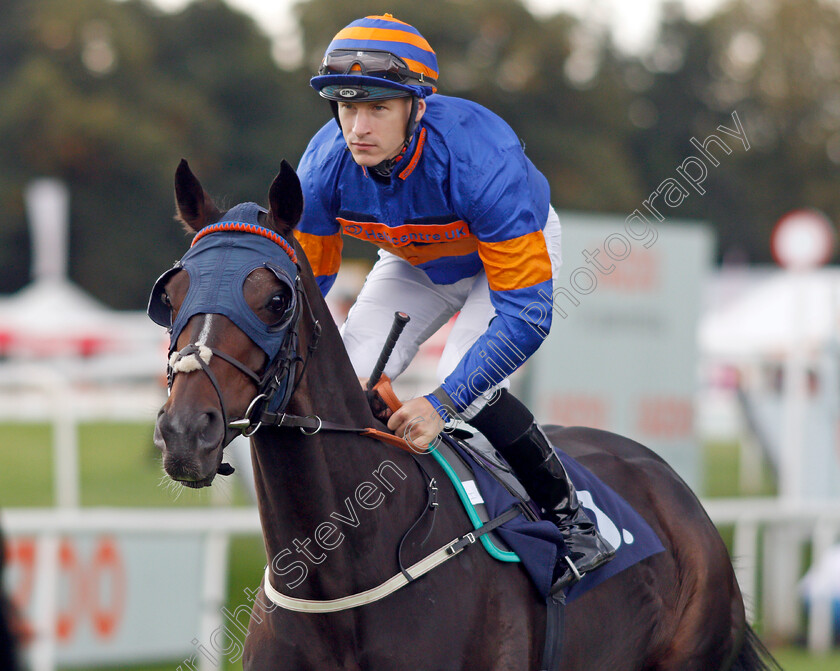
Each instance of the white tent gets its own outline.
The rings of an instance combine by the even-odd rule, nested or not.
[[[805,273],[797,273],[781,270],[752,270],[722,271],[714,280],[709,303],[699,329],[700,350],[705,356],[724,359],[763,358],[781,358],[787,355],[793,346],[798,344],[811,354],[817,354],[840,335],[840,269],[826,268]]]
[[[33,251],[32,283],[9,297],[0,297],[0,356],[5,359],[5,378],[11,381],[14,363],[48,362],[51,366],[74,377],[152,377],[160,374],[165,361],[166,337],[163,329],[153,323],[140,311],[124,312],[112,310],[67,280],[67,217],[69,194],[63,184],[54,180],[36,180],[26,191]]]
[[[10,357],[47,358],[70,356],[89,357],[154,347],[157,352],[164,335],[163,330],[151,322],[143,312],[120,312],[109,309],[72,284],[62,280],[43,280],[29,285],[10,297],[0,300],[0,352]]]

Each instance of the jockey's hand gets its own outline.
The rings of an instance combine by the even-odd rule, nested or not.
[[[418,397],[405,402],[388,420],[387,427],[397,435],[404,438],[419,452],[425,451],[443,429],[445,423],[433,406],[425,397]]]

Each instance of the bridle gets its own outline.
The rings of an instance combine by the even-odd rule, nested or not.
[[[205,345],[190,344],[171,354],[167,368],[167,385],[170,392],[176,373],[194,371],[196,363],[207,376],[217,394],[226,432],[223,446],[227,446],[239,432],[246,437],[251,437],[262,427],[264,415],[279,412],[285,408],[303,376],[308,362],[317,349],[321,331],[321,324],[314,316],[308,298],[302,289],[298,275],[295,281],[295,289],[298,297],[296,311],[276,356],[268,362],[261,374],[253,370],[235,358],[216,348]],[[213,356],[225,361],[246,376],[256,388],[256,393],[249,403],[246,410],[240,418],[231,420],[227,412],[221,387],[208,362]],[[311,321],[312,333],[305,358],[298,351],[299,336],[298,329],[305,304]]]
[[[297,256],[291,244],[277,233],[260,225],[259,216],[266,211],[253,203],[244,203],[228,211],[224,220],[201,229],[193,240],[190,249],[175,265],[158,279],[150,297],[148,312],[153,321],[170,328],[170,355],[167,368],[168,388],[170,392],[177,374],[201,370],[206,374],[218,397],[225,428],[223,448],[240,432],[250,437],[261,427],[264,413],[279,413],[285,408],[301,379],[307,363],[317,348],[321,332],[321,327],[303,290]],[[224,314],[266,354],[267,362],[262,370],[253,370],[234,357],[199,340],[176,351],[178,338],[192,316]],[[256,316],[245,300],[242,287],[249,274],[259,268],[269,269],[288,291],[290,302],[277,324],[266,324]],[[220,384],[210,365],[211,357],[218,357],[246,376],[256,391],[242,417],[230,418]],[[190,275],[190,286],[175,318],[164,298],[166,284],[174,274],[185,270]],[[299,328],[305,309],[311,322],[311,335],[305,358],[299,352]]]
[[[347,426],[323,420],[316,416],[303,417],[287,414],[285,409],[318,346],[321,330],[301,281],[300,269],[294,249],[284,238],[254,222],[264,210],[253,203],[245,203],[228,211],[226,220],[204,228],[195,237],[190,249],[179,262],[157,280],[150,298],[148,312],[152,320],[170,329],[170,356],[167,367],[168,390],[172,389],[176,374],[203,370],[218,396],[225,429],[223,448],[239,433],[251,437],[264,425],[283,428],[297,428],[305,434],[312,435],[323,430],[357,433],[414,452],[404,439],[373,428]],[[412,456],[426,482],[427,500],[422,512],[401,539],[397,552],[400,572],[377,587],[358,594],[327,601],[297,599],[284,595],[273,588],[267,572],[264,584],[267,597],[282,608],[306,612],[330,612],[360,606],[383,598],[455,556],[495,527],[520,514],[519,510],[511,509],[483,527],[456,538],[408,568],[402,564],[402,549],[406,540],[429,512],[434,513],[438,506],[436,481],[413,453]],[[176,350],[178,338],[189,320],[201,314],[224,314],[269,356],[263,373],[253,370],[231,355],[199,341]],[[242,280],[260,266],[271,270],[280,282],[291,288],[294,304],[276,326],[264,324],[250,309],[238,289]],[[220,383],[209,365],[213,357],[218,357],[243,374],[257,389],[242,417],[231,420],[228,415]],[[190,286],[175,319],[163,298],[165,286],[173,274],[184,270],[190,274]],[[311,323],[311,335],[305,358],[299,352],[299,329],[305,306]],[[220,475],[230,475],[234,468],[222,462],[216,469]],[[431,525],[424,541],[431,535]]]

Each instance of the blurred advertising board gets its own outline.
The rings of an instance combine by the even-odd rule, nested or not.
[[[563,240],[563,264],[549,302],[553,320],[548,338],[529,363],[526,374],[530,405],[542,423],[595,427],[619,433],[650,447],[671,464],[693,489],[700,484],[699,452],[694,433],[694,401],[698,383],[697,327],[702,305],[702,288],[711,269],[714,239],[709,227],[693,222],[650,223],[637,212],[627,218],[560,212]]]
[[[38,639],[37,622],[38,604],[43,602],[42,590],[55,586],[54,660],[59,666],[88,667],[144,662],[164,661],[187,657],[194,652],[193,641],[200,627],[203,566],[206,561],[203,538],[197,534],[181,537],[144,534],[104,534],[80,532],[61,536],[58,542],[55,580],[46,580],[37,574],[41,561],[37,537],[26,535],[9,535],[6,539],[6,561],[5,590],[22,614],[25,628],[31,636],[30,647]]]

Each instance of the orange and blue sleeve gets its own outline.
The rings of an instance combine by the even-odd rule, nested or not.
[[[547,181],[536,170],[517,145],[501,154],[486,171],[476,165],[472,175],[463,175],[460,192],[473,199],[462,202],[471,231],[478,239],[478,252],[487,276],[491,301],[496,312],[487,329],[475,342],[441,386],[454,404],[454,408],[444,408],[438,398],[426,396],[443,417],[462,412],[480,395],[504,380],[525,362],[539,347],[547,336],[551,325],[550,299],[553,290],[552,267],[543,231],[548,214],[549,198]]]
[[[320,235],[308,233],[297,229],[295,235],[303,250],[310,264],[322,294],[325,296],[334,283],[341,263],[341,257],[343,242],[340,232],[328,235]]]
[[[342,140],[337,126],[331,120],[314,136],[302,157],[297,170],[304,198],[304,210],[300,221],[295,231],[295,235],[309,262],[322,293],[326,295],[334,283],[340,266],[343,243],[341,229],[336,219],[335,190],[334,185],[336,178],[336,160],[331,160],[331,147]]]

